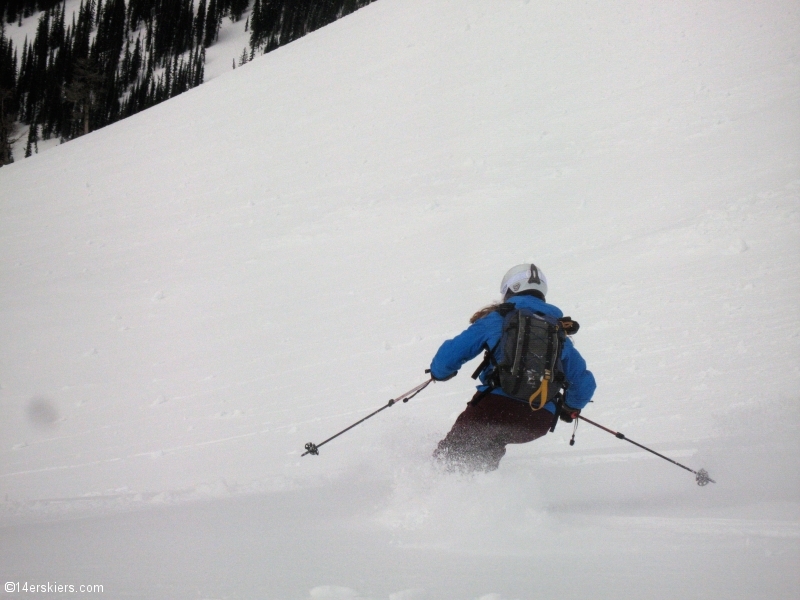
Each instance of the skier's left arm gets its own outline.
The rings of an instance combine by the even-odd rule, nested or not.
[[[589,403],[596,389],[596,383],[593,374],[587,368],[586,362],[575,347],[571,340],[567,338],[562,353],[562,364],[569,386],[566,393],[565,402],[568,407],[582,409]]]

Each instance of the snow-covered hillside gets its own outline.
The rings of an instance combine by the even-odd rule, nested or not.
[[[798,468],[800,111],[800,16],[795,2],[593,2],[381,0],[335,23],[143,113],[0,171],[0,507],[0,575],[10,582],[100,584],[111,598],[372,598],[376,599],[683,598],[796,598],[800,592],[800,472]],[[583,325],[575,340],[599,383],[586,415],[694,468],[706,467],[718,483],[699,488],[689,473],[585,424],[570,448],[568,425],[532,444],[511,447],[498,472],[466,478],[438,473],[427,459],[471,394],[471,363],[452,381],[431,386],[410,402],[390,409],[303,459],[303,443],[322,440],[420,382],[438,344],[462,330],[473,311],[495,299],[501,276],[512,264],[534,260],[549,276],[550,300]]]
[[[207,49],[205,76],[206,82],[232,69],[232,61],[236,60],[237,64],[243,50],[248,50],[249,35],[245,30],[247,18],[251,15],[249,10],[244,12],[240,20],[234,21],[227,17],[222,20],[218,40]],[[26,18],[22,19],[20,23],[5,23],[6,35],[18,49],[23,48],[26,41],[32,41],[35,37],[39,19],[42,13],[38,12]],[[77,18],[81,0],[64,0],[65,12],[68,23]]]
[[[204,81],[209,81],[233,69],[235,65],[240,64],[243,52],[249,57],[250,49],[249,44],[250,34],[246,29],[247,20],[252,16],[249,8],[242,15],[241,19],[235,21],[227,15],[221,22],[217,40],[206,49],[204,68]],[[22,68],[22,56],[27,43],[35,41],[38,24],[44,12],[37,12],[17,22],[4,24],[5,35],[13,43],[18,59],[18,69]],[[19,122],[11,137],[16,140],[12,145],[12,152],[15,162],[25,158],[29,126]],[[79,18],[81,0],[64,0],[63,6],[66,24],[74,24]],[[63,143],[57,134],[46,140],[40,139],[33,149],[33,153],[41,153]],[[133,44],[138,36],[144,36],[144,26],[140,31],[128,33],[128,38]],[[182,58],[187,59],[189,54],[187,51]],[[92,34],[93,40],[97,31]],[[162,74],[163,69],[157,71]]]

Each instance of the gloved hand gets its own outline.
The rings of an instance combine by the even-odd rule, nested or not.
[[[563,406],[560,415],[560,419],[565,422],[569,423],[573,422],[577,418],[581,411],[578,409],[572,408],[568,406]]]
[[[453,372],[453,373],[447,376],[443,377],[438,377],[432,373],[430,369],[426,369],[425,372],[426,373],[430,374],[432,379],[435,381],[440,381],[438,382],[446,381],[450,379],[451,379],[457,375],[457,372]]]

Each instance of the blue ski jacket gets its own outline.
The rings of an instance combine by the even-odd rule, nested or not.
[[[474,358],[487,347],[494,348],[499,341],[502,334],[503,317],[496,312],[492,312],[474,323],[459,335],[443,343],[434,357],[430,367],[431,375],[437,379],[445,379],[456,374],[463,364]],[[565,402],[568,407],[582,409],[591,399],[597,386],[593,374],[587,369],[586,362],[568,337],[564,344],[561,355],[562,365],[569,385],[565,397]],[[540,312],[559,319],[564,316],[560,309],[533,296],[511,296],[508,301],[518,307]],[[478,387],[479,392],[489,388],[485,380],[493,367],[487,366],[479,375],[481,383]],[[549,402],[543,407],[550,412],[555,413],[554,402]],[[499,388],[492,389],[491,393],[511,397]]]

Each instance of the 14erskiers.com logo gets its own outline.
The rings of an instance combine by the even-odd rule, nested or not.
[[[14,581],[5,582],[5,592],[12,593],[104,593],[103,585],[97,584],[82,585],[64,584],[60,584],[57,582],[35,583]]]

